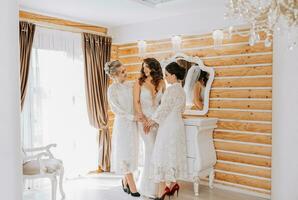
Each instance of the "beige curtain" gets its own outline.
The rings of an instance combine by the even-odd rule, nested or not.
[[[87,33],[83,33],[83,46],[85,62],[85,77],[86,91],[87,103],[89,119],[90,124],[99,130],[99,171],[110,171],[110,160],[111,144],[111,140],[108,127],[108,108],[107,93],[108,85],[109,81],[107,76],[104,71],[104,64],[110,60],[111,48],[111,38]]]
[[[24,22],[19,22],[19,34],[20,54],[20,71],[21,91],[21,109],[23,109],[23,105],[25,100],[26,93],[28,80],[29,71],[30,59],[31,52],[33,41],[35,30],[35,25],[30,23]]]

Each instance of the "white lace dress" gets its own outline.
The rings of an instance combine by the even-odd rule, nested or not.
[[[139,191],[143,196],[150,197],[154,197],[156,194],[157,190],[157,186],[154,181],[150,176],[151,159],[156,137],[157,129],[153,129],[148,133],[150,134],[145,134],[143,130],[143,124],[139,122],[138,129],[139,133],[142,139],[144,146],[144,159],[143,168],[139,181]],[[141,89],[140,98],[141,106],[143,113],[147,116],[145,117],[151,118],[160,103],[162,96],[162,91],[159,91],[156,95],[154,99],[152,97],[151,91],[144,86],[142,86]]]
[[[137,123],[134,119],[133,110],[133,84],[129,83],[114,83],[108,87],[108,100],[110,107],[112,111],[115,115],[114,126],[113,124],[112,143],[111,170],[111,171],[120,174],[125,174],[130,172],[134,172],[138,167],[138,155],[139,139],[137,131]]]
[[[156,182],[176,182],[177,180],[187,178],[187,166],[186,139],[184,123],[182,117],[182,113],[184,112],[186,100],[185,93],[180,83],[176,83],[168,87],[162,98],[161,103],[157,110],[153,115],[152,119],[159,124],[159,126],[152,156],[152,173],[153,177]]]

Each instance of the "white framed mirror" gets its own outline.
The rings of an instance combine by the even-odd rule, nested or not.
[[[186,109],[184,114],[191,115],[204,115],[208,112],[209,108],[209,96],[212,83],[214,79],[214,69],[210,67],[206,67],[203,62],[199,57],[194,57],[186,55],[182,53],[178,53],[170,58],[161,61],[161,65],[164,71],[166,66],[172,62],[177,62],[180,66],[185,68],[187,71],[185,78],[182,84],[186,94]]]

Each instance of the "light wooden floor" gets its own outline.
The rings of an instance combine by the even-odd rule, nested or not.
[[[93,178],[88,178],[73,180],[65,182],[66,200],[127,200],[146,199],[144,198],[135,198],[128,195],[123,192],[120,185],[120,179],[116,177],[91,177]],[[189,200],[265,200],[263,199],[241,194],[217,189],[212,190],[205,186],[200,187],[200,197],[195,197],[193,193],[193,189],[192,184],[188,183],[182,183],[182,187],[179,193],[179,197],[172,198],[170,199]],[[34,189],[36,190],[25,191],[24,196],[24,200],[51,200],[50,191],[51,190],[47,189],[42,191]],[[57,200],[61,199],[59,194]]]

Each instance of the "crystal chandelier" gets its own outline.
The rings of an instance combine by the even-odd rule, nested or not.
[[[266,33],[265,46],[270,47],[272,43],[272,37],[274,28],[280,29],[280,27],[277,27],[278,21],[282,16],[290,28],[298,28],[298,0],[229,0],[228,6],[228,11],[225,15],[225,18],[238,18],[243,19],[250,24],[250,30],[248,34],[241,34],[236,30],[231,27],[229,29],[229,34],[235,32],[243,36],[249,36],[249,44],[252,46],[260,40],[258,32],[263,31]],[[297,45],[296,41],[292,42],[290,49]]]

